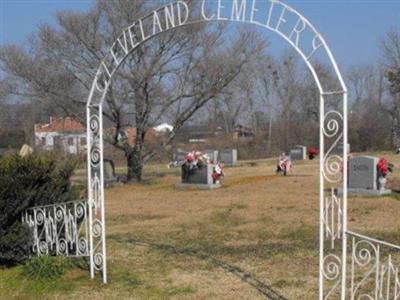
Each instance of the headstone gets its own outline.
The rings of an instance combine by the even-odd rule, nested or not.
[[[181,188],[185,188],[210,189],[214,189],[222,186],[219,184],[214,184],[212,176],[214,165],[212,164],[208,164],[200,168],[196,168],[190,171],[189,175],[185,174],[184,170],[185,166],[182,166],[182,170],[181,183],[176,184],[176,187]]]
[[[380,189],[378,179],[377,165],[379,161],[379,158],[370,156],[357,156],[350,159],[348,166],[348,195],[362,195],[379,196],[389,194],[392,192],[388,189]],[[342,189],[338,189],[339,194],[342,194]]]
[[[218,159],[218,150],[214,150],[210,149],[208,150],[207,150],[203,152],[208,158],[214,162],[216,162]]]
[[[369,156],[358,156],[354,157],[350,160],[348,174],[348,183],[349,181],[348,187],[358,189],[368,189],[375,190],[378,188],[377,183],[378,185],[377,176],[377,166],[379,159],[375,157]]]
[[[291,149],[289,155],[292,161],[293,160],[306,160],[307,152],[306,146],[298,145]]]
[[[218,161],[226,165],[231,166],[235,165],[237,162],[237,149],[226,149],[224,150],[220,150],[219,152]]]

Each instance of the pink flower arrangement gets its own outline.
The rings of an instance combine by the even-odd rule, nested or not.
[[[224,178],[224,164],[217,162],[214,167],[213,170],[212,176],[213,180],[213,184],[218,183]]]

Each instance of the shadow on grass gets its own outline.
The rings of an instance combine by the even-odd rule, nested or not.
[[[266,299],[277,300],[288,300],[286,298],[271,288],[271,287],[255,278],[250,274],[238,267],[221,260],[215,258],[198,250],[187,248],[178,248],[172,245],[166,244],[160,244],[136,240],[132,238],[123,238],[120,236],[111,236],[108,238],[117,240],[123,242],[129,243],[140,246],[146,246],[156,250],[163,251],[176,255],[185,255],[195,257],[199,259],[204,260],[210,263],[215,266],[219,267],[232,274],[239,278],[239,279],[253,287],[266,297]]]
[[[198,250],[187,248],[179,248],[172,245],[166,244],[160,244],[142,241],[131,238],[121,238],[121,236],[109,236],[109,238],[136,245],[145,246],[152,248],[152,249],[164,251],[171,254],[178,255],[184,255],[194,257],[208,262],[215,266],[219,267],[230,273],[234,275],[246,283],[253,287],[266,297],[266,299],[277,300],[288,300],[286,298],[274,290],[269,286],[255,278],[250,274],[238,267],[213,257]]]

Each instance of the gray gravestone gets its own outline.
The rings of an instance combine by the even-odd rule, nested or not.
[[[173,154],[173,158],[172,161],[175,162],[181,162],[185,161],[185,158],[187,154],[187,152],[182,151],[178,151]]]
[[[237,162],[237,149],[227,149],[225,150],[220,150],[219,152],[218,161],[226,165],[231,166],[235,165]]]
[[[304,160],[306,159],[307,151],[306,147],[301,145],[297,145],[299,146],[295,146],[294,148],[290,150],[289,157],[290,155],[291,160]]]
[[[188,176],[185,181],[184,176],[184,166],[182,166],[182,170],[181,183],[176,184],[176,187],[181,188],[188,188],[207,189],[214,189],[222,186],[219,184],[214,184],[212,176],[214,165],[212,164],[207,164],[206,166],[192,170],[189,176]]]
[[[378,186],[377,185],[377,166],[379,159],[375,157],[367,156],[359,156],[351,159],[349,164],[348,177],[348,183],[349,181],[348,187],[358,189],[368,189],[377,190]]]
[[[391,189],[380,189],[378,181],[377,166],[379,159],[380,158],[368,156],[357,156],[350,159],[348,166],[348,195],[359,195],[380,196],[384,195],[391,194]],[[337,193],[342,194],[343,192],[341,188],[339,188]]]
[[[218,159],[218,150],[213,150],[210,149],[205,151],[204,150],[204,154],[208,156],[208,158],[214,162],[216,162]]]

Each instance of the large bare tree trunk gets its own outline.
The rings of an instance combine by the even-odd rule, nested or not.
[[[138,182],[142,181],[143,161],[142,155],[142,151],[136,147],[134,147],[126,157],[127,157],[127,168],[128,166],[127,177],[128,181]]]

